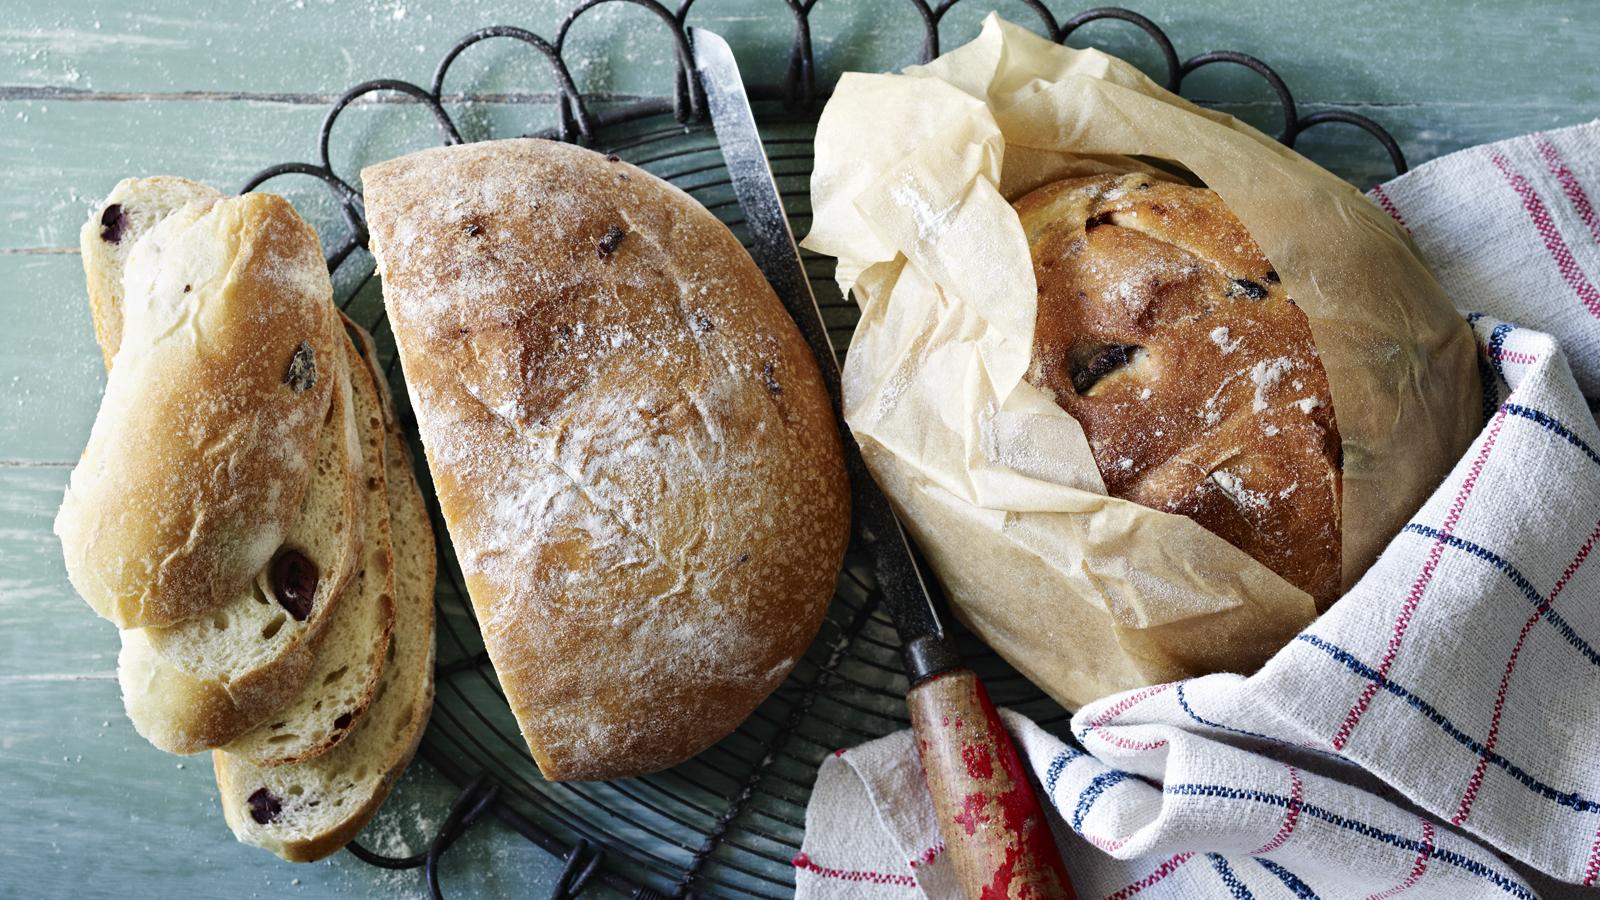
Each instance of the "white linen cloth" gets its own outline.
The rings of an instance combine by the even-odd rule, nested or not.
[[[1013,736],[1057,814],[1058,835],[1080,899],[1134,897],[1546,897],[1600,882],[1600,551],[1600,432],[1593,407],[1600,388],[1600,121],[1453,153],[1371,190],[1372,199],[1404,225],[1479,337],[1484,429],[1447,478],[1353,589],[1252,676],[1220,674],[1118,694],[1077,711],[1066,743],[1020,717],[1007,715]],[[957,896],[909,731],[830,756],[819,772],[795,873],[801,898]]]

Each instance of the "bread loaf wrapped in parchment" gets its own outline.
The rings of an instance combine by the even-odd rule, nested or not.
[[[863,310],[844,371],[845,413],[868,463],[925,551],[961,619],[1039,685],[1069,707],[1130,687],[1216,670],[1250,671],[1357,580],[1465,448],[1479,423],[1473,338],[1401,229],[1350,185],[1231,117],[1203,110],[1161,89],[1131,66],[1104,53],[1063,48],[991,16],[977,41],[900,75],[846,75],[820,120],[812,185],[815,221],[804,246],[839,258],[837,280]]]

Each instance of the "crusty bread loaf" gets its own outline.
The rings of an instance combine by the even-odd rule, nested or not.
[[[317,442],[333,394],[332,380],[317,368],[337,359],[337,326],[327,271],[316,235],[281,197],[251,193],[242,197],[188,203],[167,215],[132,243],[122,271],[120,343],[105,301],[99,302],[103,348],[116,360],[86,450],[74,471],[56,523],[72,584],[97,612],[123,627],[166,626],[210,612],[248,591],[252,580],[274,555],[301,504]],[[93,227],[85,230],[86,242],[102,240]]]
[[[169,214],[190,203],[211,204],[225,196],[210,185],[169,175],[141,178],[127,178],[118,183],[81,228],[80,246],[96,337],[108,371],[121,340],[123,315],[122,300],[124,267],[130,251],[138,240]]]
[[[1032,383],[1052,391],[1058,403],[1082,425],[1109,494],[1191,518],[1313,596],[1324,607],[1337,597],[1341,586],[1341,445],[1328,383],[1307,322],[1254,240],[1214,192],[1131,174],[1064,180],[1036,190],[1015,203],[1030,244],[1039,291]]]
[[[729,230],[689,196],[638,168],[568,144],[515,139],[432,149],[364,170],[366,207],[387,306],[435,486],[498,677],[540,770],[551,779],[615,778],[661,769],[699,752],[735,728],[781,681],[814,636],[832,591],[847,537],[848,497],[837,430],[815,363],[762,275]]]
[[[283,553],[300,553],[314,566],[315,588],[275,586],[271,563],[239,597],[204,617],[164,629],[124,629],[118,672],[126,709],[138,732],[157,747],[175,753],[190,753],[226,744],[255,727],[299,694],[316,660],[318,648],[345,597],[361,547],[360,451],[346,365],[325,374],[335,382],[335,400],[321,435],[309,485],[298,514],[283,541]]]
[[[218,750],[212,756],[225,819],[240,842],[263,847],[290,861],[314,861],[334,853],[355,837],[377,811],[414,754],[427,722],[433,696],[435,551],[432,531],[402,438],[391,429],[385,454],[389,504],[394,544],[396,596],[396,627],[376,697],[365,718],[330,750],[305,762],[262,768]]]
[[[258,727],[221,748],[231,755],[263,767],[304,761],[328,750],[362,721],[376,693],[390,645],[395,618],[394,599],[395,588],[387,481],[384,458],[387,429],[382,403],[371,368],[349,339],[345,341],[354,398],[354,415],[362,442],[362,550],[358,565],[321,638],[315,662],[295,697]]]

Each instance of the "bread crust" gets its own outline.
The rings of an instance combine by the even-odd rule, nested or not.
[[[125,262],[122,330],[102,405],[56,521],[71,582],[96,612],[123,627],[168,626],[208,612],[240,595],[276,550],[300,506],[316,439],[331,401],[333,381],[324,370],[308,385],[306,359],[328,366],[337,362],[336,321],[326,267],[316,235],[280,196],[250,193],[242,197],[183,205],[136,241]],[[97,332],[106,342],[113,338],[102,307]],[[290,378],[291,363],[298,358],[300,377]]]
[[[126,178],[117,184],[80,230],[80,254],[85,270],[87,290],[96,337],[107,371],[121,342],[123,315],[123,271],[127,256],[136,240],[177,209],[189,203],[210,204],[225,197],[220,191],[202,183],[175,176],[154,176],[141,178]]]
[[[514,139],[428,150],[363,171],[373,247],[384,278],[384,294],[435,485],[492,661],[535,760],[548,779],[618,778],[665,768],[699,752],[730,732],[779,684],[815,634],[834,587],[848,532],[848,491],[836,426],[815,362],[760,272],[728,229],[692,198],[641,169],[568,144]]]
[[[1083,427],[1109,494],[1194,520],[1308,593],[1325,609],[1341,590],[1341,443],[1328,383],[1305,314],[1295,305],[1257,244],[1214,192],[1132,173],[1063,180],[1033,191],[1014,204],[1030,241],[1039,293],[1031,383],[1048,390]]]

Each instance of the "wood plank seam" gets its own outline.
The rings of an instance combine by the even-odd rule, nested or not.
[[[0,85],[0,101],[103,102],[250,102],[295,105],[327,105],[336,101],[342,94],[331,92],[270,92],[193,90],[173,91],[101,91],[53,86]],[[482,102],[515,104],[554,103],[561,95],[551,92],[455,92],[443,94],[444,103]],[[354,100],[351,106],[396,104],[417,105],[423,101],[411,96],[397,93],[374,93]],[[658,95],[646,95],[584,91],[585,101],[622,103],[654,98]]]

